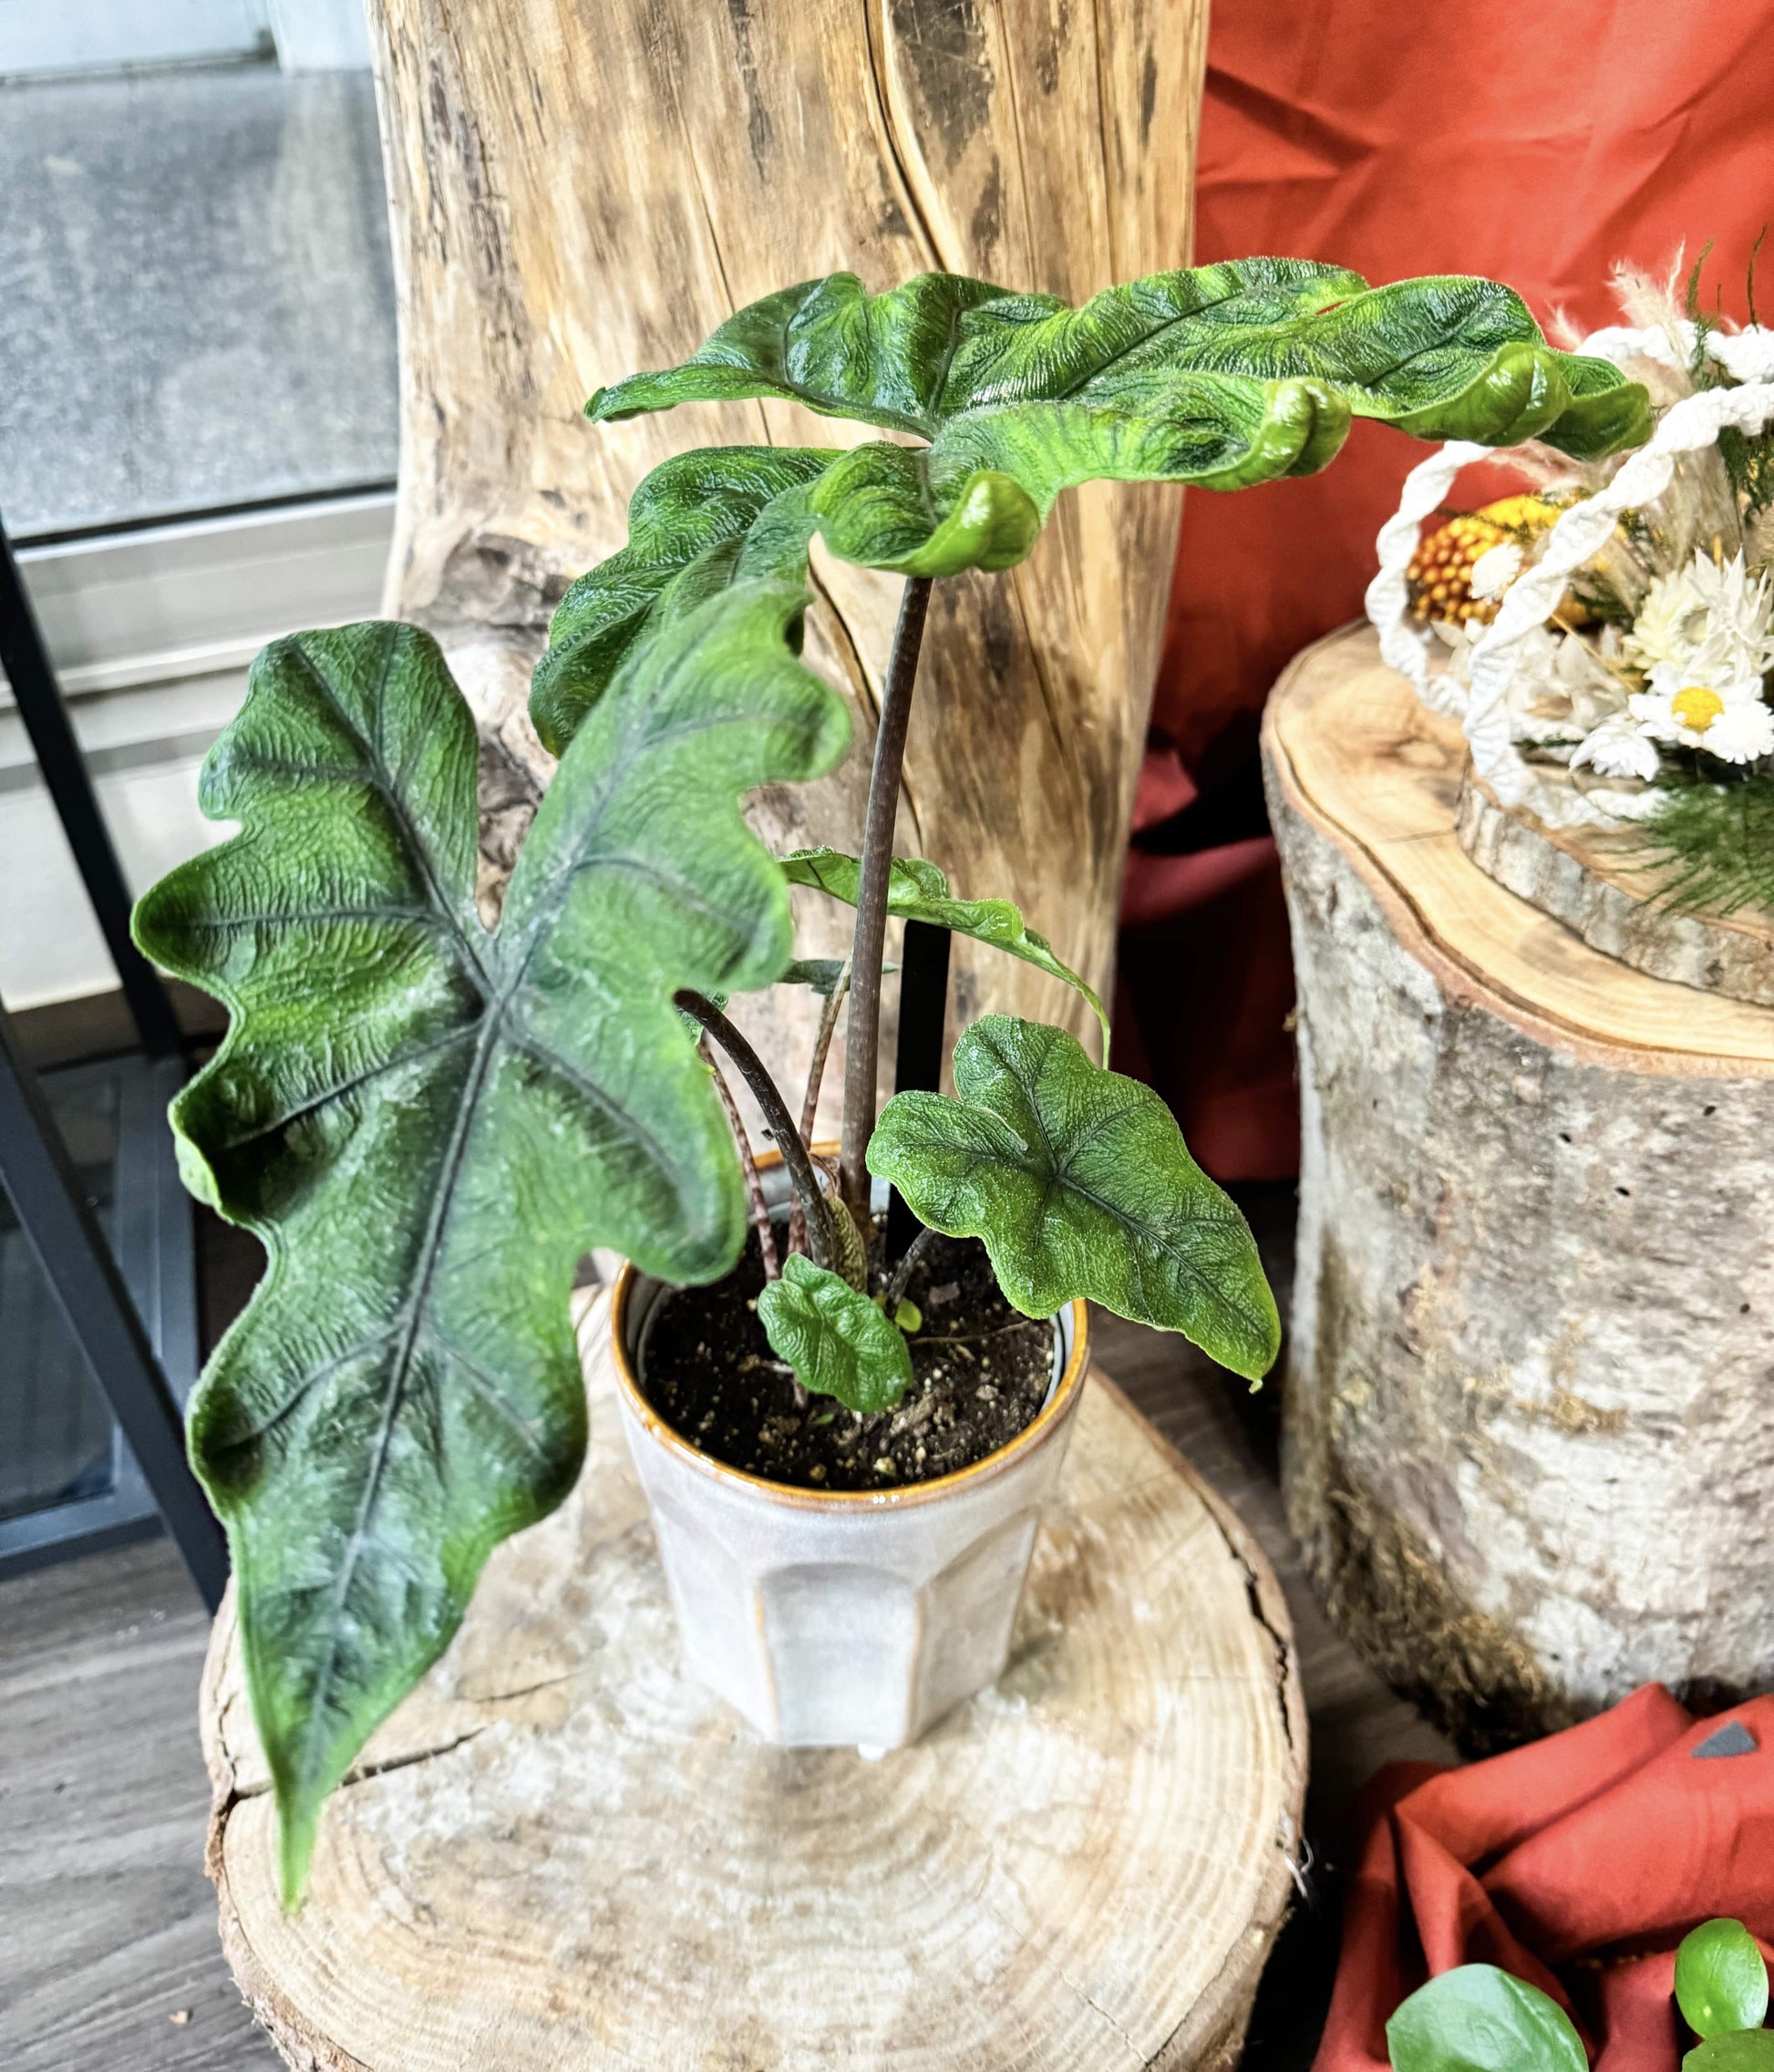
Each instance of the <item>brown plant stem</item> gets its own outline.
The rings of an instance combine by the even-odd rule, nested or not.
[[[779,1149],[796,1196],[806,1216],[810,1253],[815,1264],[830,1270],[832,1266],[832,1247],[818,1179],[804,1144],[774,1079],[748,1040],[707,998],[686,988],[674,995],[675,1004],[698,1024],[726,1053],[747,1083],[762,1113],[767,1130]]]
[[[840,1013],[849,989],[851,964],[846,958],[829,995],[824,1002],[811,1057],[799,1123],[800,1137],[810,1150],[825,1065]],[[805,1221],[798,1197],[791,1210],[786,1249],[791,1253],[805,1248]]]
[[[882,971],[893,839],[909,717],[932,579],[914,576],[905,585],[884,684],[868,796],[852,952],[841,1151],[841,1191],[864,1237],[872,1227],[864,1154],[875,1123]]]
[[[909,1283],[913,1270],[935,1233],[929,1226],[921,1227],[898,1261],[882,1291],[882,1306],[887,1316],[892,1320]]]
[[[738,1106],[730,1088],[705,1037],[701,1046],[728,1118],[745,1178],[752,1222],[758,1236],[766,1283],[779,1279],[780,1271],[770,1216],[757,1163]]]

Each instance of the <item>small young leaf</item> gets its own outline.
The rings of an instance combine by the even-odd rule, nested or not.
[[[989,944],[1041,969],[1078,991],[1098,1016],[1107,1043],[1110,1028],[1105,1009],[1094,990],[1055,954],[1046,938],[1026,927],[1019,911],[1010,901],[995,899],[967,901],[952,897],[944,872],[935,864],[922,859],[893,858],[891,868],[887,912],[892,915],[943,927]],[[858,859],[826,847],[792,852],[780,860],[791,884],[816,887],[853,906],[860,888],[861,868]]]
[[[908,1297],[902,1297],[895,1307],[894,1321],[901,1330],[909,1335],[915,1335],[923,1329],[923,1313],[918,1305]]]
[[[824,959],[795,960],[784,971],[779,983],[807,986],[822,997],[830,998],[844,968],[844,959]]]
[[[1774,2031],[1752,2026],[1745,2030],[1728,2032],[1704,2040],[1683,2057],[1682,2072],[1774,2072]]]
[[[868,1273],[866,1247],[861,1232],[848,1207],[839,1194],[833,1191],[825,1196],[824,1201],[836,1268],[841,1277],[853,1289],[866,1291]]]
[[[1075,1297],[1089,1297],[1123,1316],[1183,1333],[1233,1371],[1252,1379],[1266,1372],[1279,1350],[1280,1323],[1248,1225],[1233,1201],[1194,1164],[1169,1108],[1150,1088],[1092,1064],[1075,1038],[1055,1027],[994,1015],[973,1025],[955,1045],[955,1099],[922,1092],[901,1094],[888,1103],[866,1152],[869,1170],[894,1184],[921,1222],[950,1235],[981,1237],[1006,1297],[1026,1315],[1047,1316]]]
[[[1683,2017],[1700,2038],[1709,2039],[1729,2032],[1759,2028],[1768,2012],[1769,1995],[1768,1969],[1756,1941],[1740,1921],[1719,1917],[1702,1923],[1684,1938],[1677,1951],[1675,1971],[1675,1992]]]
[[[864,1416],[889,1408],[899,1401],[913,1379],[909,1351],[898,1328],[867,1295],[799,1253],[789,1256],[780,1279],[767,1284],[758,1298],[758,1313],[771,1345],[809,1391],[833,1397]]]
[[[1403,2001],[1386,2026],[1392,2072],[1587,2072],[1587,2057],[1574,2026],[1558,2005],[1541,1990],[1489,1964],[1462,1965],[1439,1974]]]

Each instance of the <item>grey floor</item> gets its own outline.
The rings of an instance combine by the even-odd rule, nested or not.
[[[373,92],[368,74],[284,75],[270,64],[0,87],[0,513],[15,539],[350,487],[393,478],[397,443],[394,300]]]
[[[207,1623],[168,1545],[158,1540],[0,1583],[0,2063],[11,2072],[89,2072],[101,2065],[139,2072],[256,2072],[278,2061],[242,2008],[221,1956],[201,1855],[208,1794],[194,1722]],[[1249,2072],[1303,2072],[1311,2060],[1336,1960],[1340,1875],[1347,1861],[1354,1793],[1383,1761],[1400,1756],[1450,1759],[1446,1745],[1365,1668],[1328,1627],[1305,1580],[1283,1517],[1274,1464],[1273,1394],[1253,1397],[1181,1341],[1103,1317],[1095,1326],[1100,1360],[1160,1428],[1235,1505],[1268,1551],[1288,1595],[1312,1719],[1313,1775],[1305,1825],[1315,1859],[1310,1899],[1289,1922],[1260,1995],[1244,2063]],[[1265,1190],[1246,1201],[1283,1305],[1291,1274],[1292,1205],[1288,1190]],[[223,1240],[208,1252],[209,1326],[214,1331],[243,1297],[251,1273]]]

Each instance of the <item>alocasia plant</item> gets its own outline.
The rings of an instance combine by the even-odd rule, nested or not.
[[[884,930],[890,912],[977,936],[1101,1003],[994,888],[954,894],[935,862],[892,856],[893,812],[930,582],[1022,560],[1064,488],[1099,478],[1234,488],[1322,468],[1360,415],[1424,438],[1540,438],[1587,457],[1644,436],[1646,399],[1609,365],[1553,351],[1509,289],[1444,278],[1371,289],[1347,271],[1295,260],[1256,260],[1157,275],[1105,292],[1081,308],[942,273],[872,296],[848,273],[791,288],[738,313],[683,365],[598,391],[593,421],[707,399],[779,396],[895,434],[850,448],[696,449],[655,468],[631,500],[629,543],[567,591],[535,675],[531,716],[560,763],[490,933],[475,913],[475,729],[435,647],[415,631],[377,624],[294,637],[260,658],[245,706],[205,766],[203,808],[242,831],[163,881],[138,910],[142,947],[230,1007],[229,1037],[172,1111],[189,1183],[267,1245],[266,1278],[208,1367],[191,1411],[192,1459],[231,1533],[247,1681],[278,1794],[286,1896],[299,1897],[320,1806],[372,1730],[449,1640],[490,1547],[560,1500],[580,1465],[583,1412],[565,1300],[576,1259],[602,1243],[676,1283],[718,1281],[737,1263],[748,1211],[740,1156],[711,1076],[711,1042],[749,1080],[796,1184],[790,1252],[758,1314],[799,1384],[862,1408],[890,1407],[907,1384],[903,1258],[872,1293],[863,1246],[872,1167],[932,1229],[981,1237],[1008,1302],[1038,1315],[1078,1295],[1191,1336],[1240,1374],[1259,1376],[1275,1356],[1279,1325],[1247,1227],[1194,1162],[1163,1105],[1055,1028],[993,1015],[964,1034],[954,1055],[956,1098],[904,1094],[873,1113]],[[909,578],[886,678],[861,857],[820,850],[773,862],[744,826],[745,793],[830,770],[848,738],[843,702],[798,659],[813,535],[836,557]],[[850,1014],[840,1191],[828,1191],[772,1076],[720,1011],[725,995],[790,978],[826,1000],[804,1126],[837,1015]],[[839,970],[793,963],[789,884],[817,886],[857,908],[852,955]]]

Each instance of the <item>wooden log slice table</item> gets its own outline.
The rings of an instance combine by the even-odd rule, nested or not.
[[[1305,1715],[1286,1615],[1273,1574],[1239,1522],[1100,1375],[1087,1385],[1058,1502],[1041,1533],[1006,1676],[915,1746],[871,1764],[851,1751],[775,1750],[679,1671],[671,1610],[598,1354],[602,1301],[581,1322],[592,1395],[592,1454],[576,1492],[555,1516],[498,1550],[449,1653],[375,1738],[325,1815],[307,1905],[288,1918],[277,1901],[272,1801],[242,1688],[231,1607],[219,1617],[205,1677],[202,1732],[216,1793],[209,1850],[225,1948],[242,1988],[290,2064],[309,2072],[1125,2072],[1126,2067],[1225,2067],[1236,2058],[1261,1968],[1291,1898],[1305,1765]]]
[[[1287,890],[1298,987],[1303,1139],[1300,1231],[1285,1399],[1284,1468],[1291,1521],[1336,1620],[1375,1666],[1474,1748],[1566,1724],[1655,1677],[1714,1703],[1767,1685],[1774,1671],[1774,1544],[1766,1508],[1774,1481],[1774,1009],[1629,967],[1499,883],[1465,853],[1456,827],[1466,756],[1459,724],[1427,711],[1364,627],[1335,635],[1297,657],[1272,694],[1263,733],[1266,775]]]

